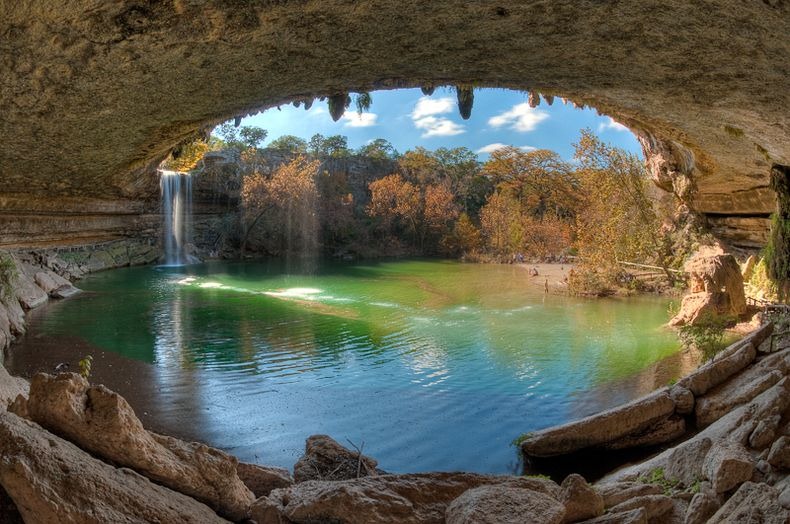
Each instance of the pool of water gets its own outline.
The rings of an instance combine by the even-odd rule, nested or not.
[[[530,278],[526,267],[419,260],[360,264],[324,264],[308,272],[290,271],[281,263],[210,263],[180,268],[134,267],[92,275],[79,283],[84,293],[33,312],[29,335],[13,349],[7,364],[14,373],[29,375],[67,361],[73,371],[83,355],[94,355],[92,377],[125,395],[149,429],[212,444],[249,461],[290,467],[301,454],[306,436],[325,432],[346,445],[351,441],[379,460],[381,468],[395,472],[459,469],[493,473],[516,472],[517,454],[510,441],[523,433],[574,419],[617,405],[665,384],[688,369],[673,333],[662,327],[667,318],[667,300],[655,298],[584,300],[544,291],[543,277]]]

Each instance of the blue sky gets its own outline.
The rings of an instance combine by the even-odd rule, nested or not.
[[[503,144],[519,147],[552,149],[569,161],[573,154],[572,143],[578,139],[580,129],[589,127],[605,141],[628,150],[641,156],[641,148],[632,133],[609,117],[597,115],[594,109],[575,109],[571,103],[564,104],[557,98],[551,107],[544,101],[535,109],[528,107],[526,93],[497,89],[479,89],[475,91],[475,101],[471,119],[464,121],[457,112],[455,89],[451,88],[437,88],[431,97],[424,96],[418,88],[371,92],[373,103],[367,112],[359,115],[353,105],[338,122],[333,122],[328,112],[326,102],[316,102],[309,111],[289,105],[243,119],[242,125],[260,126],[269,132],[266,143],[282,135],[291,134],[308,140],[315,133],[326,135],[342,134],[348,137],[349,146],[355,149],[376,138],[388,139],[400,153],[419,146],[429,149],[464,146],[478,153],[481,160],[486,160],[490,152]]]

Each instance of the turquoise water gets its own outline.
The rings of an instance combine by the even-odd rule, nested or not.
[[[50,369],[60,361],[75,364],[84,354],[94,354],[93,379],[123,393],[151,429],[207,442],[252,461],[290,467],[301,453],[306,436],[323,432],[346,444],[349,439],[379,460],[381,468],[395,472],[460,469],[485,472],[513,472],[517,457],[510,442],[521,433],[572,420],[641,395],[681,373],[676,336],[661,326],[667,319],[667,300],[652,298],[585,300],[543,291],[543,277],[529,278],[526,267],[435,261],[399,261],[350,265],[326,264],[309,273],[294,273],[278,263],[214,263],[178,268],[131,268],[96,274],[80,282],[84,294],[48,307],[34,318],[30,334],[11,356],[10,367],[21,374]]]

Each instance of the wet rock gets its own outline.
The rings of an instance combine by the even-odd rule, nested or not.
[[[312,435],[306,440],[305,453],[294,466],[294,479],[297,483],[309,480],[346,480],[378,474],[377,469],[377,460],[346,448],[327,435]]]
[[[14,287],[16,298],[24,309],[28,310],[37,308],[47,302],[49,296],[43,290],[36,285],[32,278],[28,276],[25,272],[20,270]]]
[[[770,465],[778,469],[790,469],[790,437],[786,436],[782,436],[773,443],[772,445],[767,459]]]
[[[79,292],[79,289],[73,286],[69,281],[57,274],[48,270],[36,272],[34,279],[35,283],[46,293],[51,297],[56,298],[66,298]]]
[[[610,410],[573,422],[533,433],[522,442],[521,449],[527,456],[545,457],[565,454],[589,447],[601,445],[618,440],[646,429],[654,424],[667,418],[674,412],[675,405],[664,388],[648,396]]]
[[[638,508],[632,510],[615,513],[608,513],[599,517],[589,520],[583,521],[579,524],[648,524],[647,511],[642,508]]]
[[[144,477],[126,468],[115,468],[94,458],[76,446],[46,431],[36,424],[7,412],[0,413],[0,483],[14,501],[25,522],[34,523],[55,523],[62,522],[85,523],[141,523],[146,522],[207,524],[226,522],[206,506],[184,495],[153,483]]]
[[[787,510],[780,505],[778,501],[779,493],[769,485],[760,483],[745,482],[731,498],[726,501],[716,513],[708,520],[708,524],[786,524],[790,515]]]
[[[701,439],[689,441],[688,445],[673,448],[669,454],[665,471],[666,478],[676,479],[684,486],[690,486],[695,482],[701,479],[703,475],[702,468],[705,458],[712,446],[712,441],[708,438],[701,438]]]
[[[399,524],[403,523],[424,524],[443,523],[447,506],[466,491],[477,487],[494,485],[527,490],[544,494],[556,500],[560,491],[559,486],[549,480],[534,478],[479,475],[470,473],[428,473],[405,475],[381,475],[341,481],[308,481],[295,484],[288,488],[274,490],[265,501],[260,499],[253,504],[252,514],[266,514],[267,522],[290,521],[297,524],[311,524],[315,522],[341,522],[345,524]]]
[[[470,489],[454,500],[447,508],[445,515],[446,524],[562,524],[565,513],[565,507],[554,499],[544,494],[524,489],[501,486],[484,486]],[[566,522],[573,522],[576,520],[566,520]]]
[[[604,500],[602,496],[589,485],[583,477],[577,474],[571,474],[564,479],[561,485],[560,501],[565,507],[565,514],[563,522],[570,523],[592,518],[602,515],[604,512]]]
[[[639,508],[644,509],[648,520],[651,521],[655,519],[659,519],[674,509],[674,505],[673,501],[670,497],[663,495],[646,495],[638,497],[632,498],[613,507],[609,511],[609,513],[615,513],[633,510]]]
[[[5,410],[17,397],[19,395],[28,396],[29,383],[24,379],[11,376],[4,367],[0,364],[0,411]]]
[[[689,389],[697,399],[695,410],[700,410],[702,401],[699,397],[740,371],[753,362],[756,356],[756,348],[750,343],[745,345],[727,357],[714,360],[704,365],[678,382],[679,386]]]
[[[627,500],[637,497],[648,495],[656,495],[664,493],[660,486],[636,481],[638,482],[615,482],[610,484],[598,485],[594,488],[601,494],[604,502],[605,508],[611,508]]]
[[[739,444],[730,442],[715,442],[706,455],[702,470],[705,477],[710,480],[716,493],[724,493],[751,479],[754,471],[754,465],[752,457],[744,447]]]
[[[25,323],[25,316],[24,311],[16,298],[13,297],[9,299],[0,298],[0,302],[4,307],[8,318],[11,335],[16,336],[22,335],[26,332]]]
[[[695,401],[695,397],[691,391],[683,387],[675,385],[670,390],[670,398],[675,402],[676,408],[675,413],[682,415],[690,414],[694,411]]]
[[[287,469],[268,466],[263,466],[239,462],[237,468],[237,473],[242,482],[251,490],[255,497],[260,497],[267,496],[271,491],[275,489],[288,487],[295,482]]]
[[[146,431],[124,398],[103,386],[90,386],[84,378],[72,373],[66,373],[55,376],[39,373],[31,381],[28,411],[33,420],[53,432],[70,440],[89,452],[116,464],[130,468],[167,487],[185,494],[207,504],[220,514],[234,520],[245,519],[254,497],[236,474],[237,459],[220,451],[198,443],[190,443]]]
[[[719,509],[720,504],[717,498],[708,493],[701,492],[694,495],[687,509],[685,517],[685,524],[703,524]]]

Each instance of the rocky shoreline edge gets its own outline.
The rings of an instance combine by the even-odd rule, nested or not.
[[[616,470],[592,485],[579,475],[571,474],[559,484],[541,476],[500,476],[463,473],[388,474],[360,450],[349,450],[325,435],[311,436],[293,471],[241,462],[220,450],[147,431],[123,397],[101,385],[92,385],[76,373],[36,374],[29,383],[0,369],[0,519],[4,522],[255,522],[259,524],[370,523],[686,523],[784,523],[790,520],[790,348],[774,343],[773,324],[768,322],[677,383],[619,407],[571,423],[526,435],[520,445],[525,456],[546,459],[583,450],[622,449],[671,442],[664,451],[642,462]]]

